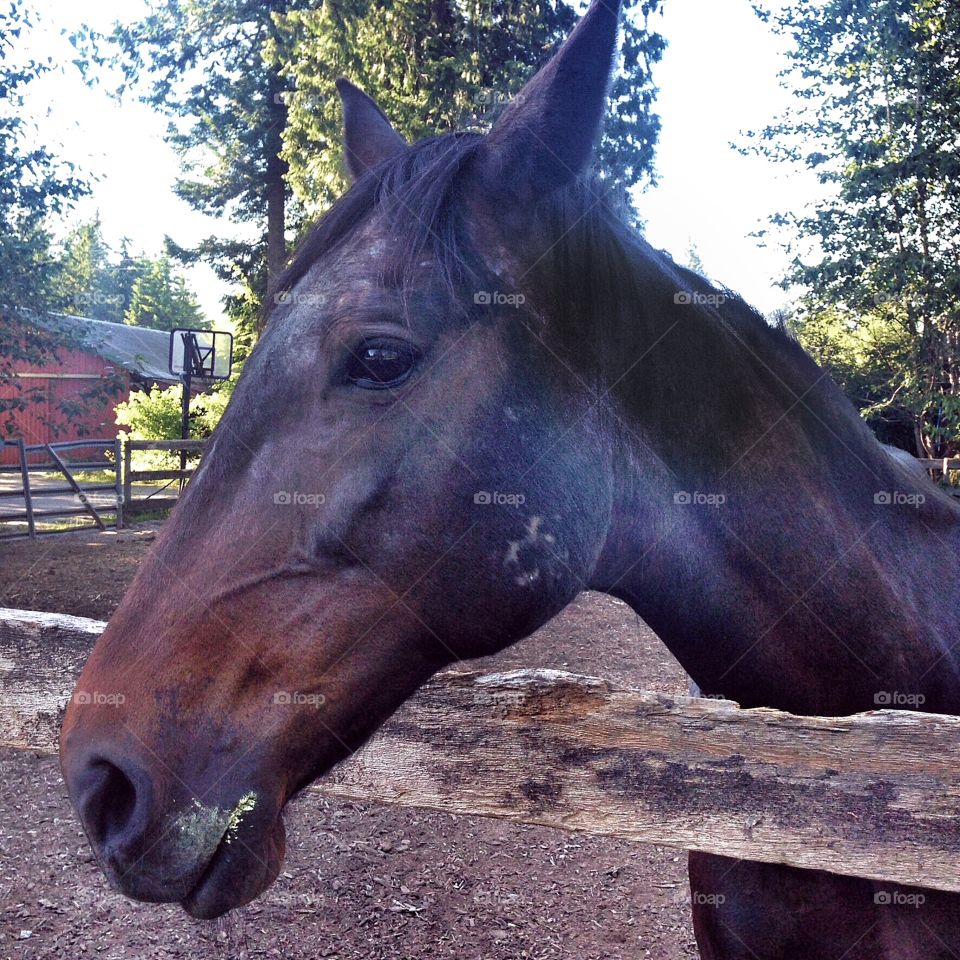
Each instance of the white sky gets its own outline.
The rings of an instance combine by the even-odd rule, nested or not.
[[[743,130],[760,128],[781,113],[790,96],[778,86],[777,74],[783,63],[780,43],[753,14],[749,0],[666,0],[666,14],[654,22],[670,43],[654,77],[661,92],[656,106],[663,122],[656,160],[660,184],[636,199],[651,241],[685,263],[690,245],[694,244],[710,277],[738,291],[765,313],[785,303],[786,295],[774,285],[785,269],[785,258],[778,248],[762,249],[751,235],[772,213],[796,210],[816,195],[817,185],[806,171],[790,170],[757,157],[740,155],[730,147]],[[125,236],[135,248],[156,256],[166,234],[185,247],[212,233],[237,233],[226,223],[198,214],[171,192],[178,168],[174,151],[163,142],[167,120],[130,96],[117,104],[103,88],[87,89],[70,64],[74,53],[60,29],[73,30],[83,22],[106,32],[117,18],[133,19],[145,8],[141,0],[103,0],[79,5],[73,0],[37,0],[43,22],[32,34],[30,52],[67,65],[28,87],[27,111],[39,128],[39,139],[88,174],[97,176],[92,195],[77,206],[73,220],[87,219],[99,209],[107,239],[114,246]],[[223,315],[219,299],[227,289],[206,266],[197,266],[187,273],[207,315],[216,320]]]

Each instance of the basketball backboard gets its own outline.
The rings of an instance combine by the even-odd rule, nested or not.
[[[170,332],[169,363],[170,372],[182,377],[188,373],[192,377],[220,380],[229,378],[232,368],[233,337],[229,332],[193,329],[176,328]]]

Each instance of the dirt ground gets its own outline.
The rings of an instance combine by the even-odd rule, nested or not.
[[[194,921],[177,907],[136,904],[110,891],[94,864],[68,803],[55,759],[0,749],[0,958],[31,960],[82,956],[144,960],[191,957],[359,960],[443,958],[462,960],[638,960],[693,960],[696,956],[689,916],[684,854],[677,851],[488,820],[330,800],[307,794],[288,810],[288,859],[279,882],[251,905],[213,923]],[[80,534],[0,544],[0,605],[108,619],[154,536],[156,523],[119,534]],[[663,692],[685,692],[684,673],[649,629],[623,604],[596,594],[583,594],[569,609],[521,645],[475,665],[488,669],[547,666],[607,677]]]

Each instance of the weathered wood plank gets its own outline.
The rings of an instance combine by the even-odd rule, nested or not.
[[[139,482],[176,479],[188,479],[194,472],[193,468],[189,468],[184,470],[172,469],[130,470],[130,480],[133,482]]]
[[[156,450],[202,452],[207,444],[205,439],[195,439],[187,440],[178,439],[174,440],[126,440],[126,446],[132,450]]]
[[[729,701],[669,697],[615,686],[606,681],[551,671],[517,671],[496,675],[444,674],[427,684],[356,757],[338,767],[315,788],[330,795],[505,819],[924,886],[960,891],[960,718],[896,711],[878,711],[845,718],[798,717],[775,710],[742,710]],[[58,708],[66,701],[75,671],[103,624],[60,618],[32,620],[21,612],[0,610],[0,672],[6,670],[0,694],[0,741],[42,750],[53,748]]]
[[[106,624],[100,621],[58,614],[0,608],[0,743],[40,750],[55,750],[61,716],[86,657]]]

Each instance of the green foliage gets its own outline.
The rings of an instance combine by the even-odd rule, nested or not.
[[[137,263],[125,262],[122,269],[113,263],[113,252],[103,236],[101,223],[98,215],[92,220],[74,227],[65,238],[60,259],[61,271],[59,287],[61,312],[111,322],[121,322],[128,302],[132,278],[128,278],[132,266],[134,272],[141,268]]]
[[[166,330],[177,328],[199,328],[207,326],[195,297],[188,288],[183,277],[174,272],[169,257],[163,256],[149,264],[147,268],[133,283],[129,305],[124,315],[124,323]]]
[[[225,303],[242,336],[251,341],[256,335],[262,297],[286,259],[288,243],[343,190],[339,103],[332,81],[346,73],[380,101],[405,136],[416,137],[469,125],[485,128],[496,111],[546,59],[577,19],[574,3],[510,2],[454,3],[449,0],[389,0],[385,3],[306,0],[155,0],[146,18],[115,30],[116,61],[147,103],[170,114],[169,140],[179,152],[184,172],[176,191],[198,211],[255,226],[253,243],[213,235],[192,249],[172,248],[173,255],[187,262],[200,259],[211,264],[221,278],[240,287]],[[630,0],[620,72],[614,82],[612,104],[600,150],[601,164],[615,194],[652,179],[652,159],[660,123],[651,108],[655,92],[649,69],[662,55],[663,40],[647,29],[647,16],[659,9],[662,0]]]
[[[510,2],[460,3],[412,0],[372,3],[367,0],[344,0],[291,11],[277,20],[282,34],[270,43],[267,56],[293,88],[288,105],[289,124],[284,137],[284,152],[295,197],[311,212],[323,211],[347,186],[340,144],[341,114],[333,81],[344,74],[357,83],[380,104],[398,131],[410,140],[466,127],[485,131],[502,107],[545,62],[577,21],[577,7],[570,3]],[[656,91],[651,78],[651,66],[660,59],[664,46],[662,38],[648,29],[648,17],[660,8],[661,0],[627,1],[620,69],[615,77],[599,155],[600,167],[615,193],[624,197],[632,185],[652,182],[653,154],[660,122],[651,109]]]
[[[960,450],[960,7],[952,0],[793,0],[773,18],[777,31],[792,38],[790,78],[799,100],[791,115],[754,136],[754,149],[772,157],[803,163],[829,188],[829,197],[801,216],[776,216],[773,223],[785,232],[793,263],[786,281],[804,290],[792,325],[814,355],[828,365],[874,425],[915,443],[916,452],[940,456]]]
[[[912,426],[904,418],[898,406],[900,393],[915,387],[911,380],[912,340],[903,327],[876,311],[855,315],[839,309],[803,313],[786,323],[809,353],[817,359],[849,397],[883,442],[912,449],[914,438]]]
[[[35,132],[24,117],[23,96],[26,87],[54,67],[51,62],[23,61],[19,56],[18,41],[32,29],[35,15],[25,0],[11,0],[0,11],[0,299],[0,307],[5,311],[38,312],[48,308],[55,299],[56,266],[50,260],[50,238],[46,225],[49,217],[63,212],[89,189],[74,174],[74,165],[59,161],[49,148],[32,143]]]
[[[165,388],[155,385],[148,391],[131,392],[128,402],[116,405],[116,424],[130,429],[121,433],[122,439],[177,439],[180,435],[181,409],[181,390],[177,385]]]
[[[186,261],[201,259],[210,263],[221,278],[235,283],[241,275],[262,294],[269,275],[280,270],[285,260],[289,191],[285,181],[286,166],[280,154],[282,133],[286,125],[284,83],[276,69],[264,60],[264,51],[278,36],[274,19],[308,4],[308,0],[198,0],[188,3],[157,1],[143,20],[116,29],[113,37],[118,53],[115,59],[124,72],[126,85],[135,85],[143,100],[171,116],[167,138],[180,155],[184,175],[176,185],[176,193],[202,213],[256,226],[254,263],[250,263],[250,245],[212,235],[194,249],[176,248],[175,253]]]
[[[17,363],[43,364],[54,356],[54,342],[49,333],[30,322],[30,318],[57,306],[60,268],[52,253],[48,219],[63,212],[88,189],[74,173],[73,165],[60,162],[49,148],[31,142],[35,133],[24,117],[23,98],[25,87],[53,68],[52,63],[18,59],[18,43],[33,27],[35,14],[24,0],[13,0],[0,9],[0,388],[4,388],[0,405],[0,433],[10,433],[13,428],[12,414],[34,400],[38,390],[13,374]]]
[[[89,222],[81,224],[69,232],[63,244],[58,285],[60,311],[104,321],[144,326],[164,330],[180,327],[202,327],[206,325],[195,297],[166,254],[157,258],[132,254],[125,240],[116,253],[103,237],[101,224],[98,216]]]
[[[181,415],[182,389],[178,386],[163,388],[155,385],[148,391],[131,392],[128,401],[116,405],[116,424],[126,428],[118,433],[121,440],[178,439],[181,435]],[[192,396],[190,402],[191,439],[201,439],[210,435],[220,418],[233,391],[233,380],[219,385],[215,391]],[[177,467],[179,455],[160,451],[137,451],[134,458],[136,469],[168,469]]]

